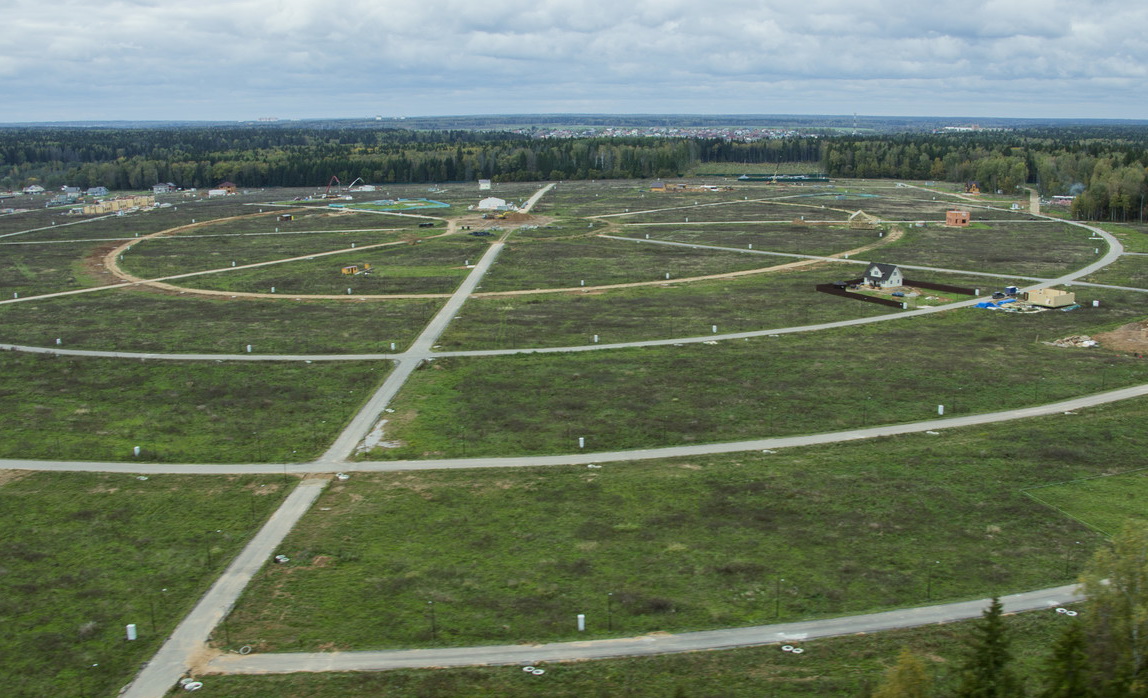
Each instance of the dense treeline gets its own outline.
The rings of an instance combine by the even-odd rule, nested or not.
[[[373,183],[466,181],[482,178],[510,181],[570,179],[661,177],[679,175],[700,159],[701,144],[687,139],[593,139],[539,140],[508,133],[482,133],[469,131],[423,132],[391,129],[313,131],[281,128],[87,129],[26,129],[0,130],[0,186],[17,187],[34,180],[47,188],[104,186],[113,189],[145,189],[158,182],[171,182],[181,187],[209,187],[227,179],[245,187],[276,186],[317,186],[336,176],[347,183],[357,178]]]
[[[1045,196],[1074,195],[1073,214],[1080,218],[1100,220],[1142,220],[1145,212],[1145,197],[1148,192],[1148,128],[1120,127],[1082,127],[1067,129],[1036,129],[1014,132],[987,132],[944,134],[919,134],[877,137],[824,139],[823,162],[828,175],[841,177],[925,179],[952,182],[977,182],[982,191],[1015,193],[1018,187],[1033,186]]]
[[[1148,128],[1133,126],[1083,126],[961,133],[802,137],[744,142],[719,138],[536,138],[512,132],[460,130],[428,131],[388,128],[315,128],[255,125],[238,127],[120,128],[33,127],[0,129],[0,188],[18,188],[35,182],[52,189],[65,185],[84,187],[104,186],[112,190],[143,189],[161,181],[201,189],[229,179],[243,187],[284,186],[322,186],[334,175],[345,183],[360,178],[369,183],[470,181],[483,177],[501,181],[666,177],[681,176],[699,163],[818,163],[830,176],[978,182],[982,191],[1012,193],[1022,186],[1036,187],[1044,196],[1075,194],[1073,214],[1086,219],[1143,220],[1148,189]]]

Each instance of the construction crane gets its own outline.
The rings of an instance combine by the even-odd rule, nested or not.
[[[325,199],[334,198],[338,198],[338,195],[332,195],[331,192],[332,185],[340,185],[341,183],[337,176],[333,175],[327,185],[323,198]]]
[[[351,191],[355,185],[363,182],[362,177],[358,177],[343,189],[346,191]]]

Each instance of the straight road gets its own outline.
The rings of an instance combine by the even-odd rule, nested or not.
[[[520,210],[524,213],[529,213],[541,198],[554,187],[558,183],[550,183],[541,188],[528,199]]]
[[[254,575],[270,557],[297,522],[308,510],[327,484],[328,479],[306,479],[288,496],[282,505],[228,567],[180,624],[160,649],[122,694],[128,698],[154,698],[165,695],[185,672],[190,671],[195,656],[203,652],[213,630],[227,615]]]
[[[319,459],[319,463],[338,463],[350,458],[358,444],[365,438],[384,410],[422,360],[430,356],[435,343],[472,293],[504,247],[504,242],[500,240],[491,244],[467,277],[443,307],[431,320],[405,353],[398,355],[396,365],[383,384],[352,420],[323,456]]]
[[[989,598],[972,601],[897,610],[888,612],[810,621],[677,634],[663,634],[615,639],[533,645],[510,645],[411,650],[233,655],[218,655],[207,664],[206,674],[261,674],[329,671],[365,671],[493,665],[533,665],[544,662],[559,662],[642,656],[778,644],[795,644],[809,640],[923,626],[977,618],[990,604]],[[1006,613],[1056,608],[1083,600],[1072,585],[1001,597]],[[601,621],[589,617],[591,623]]]
[[[931,430],[1062,412],[1148,393],[1148,385],[1021,410],[807,436],[648,450],[505,459],[464,459],[351,464],[344,462],[419,361],[433,354],[433,344],[464,303],[501,250],[501,241],[492,244],[477,266],[406,353],[394,356],[378,355],[399,361],[395,370],[318,463],[286,465],[158,465],[0,461],[0,467],[42,470],[93,470],[131,472],[264,472],[311,471],[338,466],[348,470],[397,470],[466,467],[495,467],[617,461],[787,447]],[[389,669],[404,666],[436,666],[554,661],[715,649],[865,632],[976,617],[986,604],[980,601],[828,620],[651,637],[546,645],[417,650],[376,653],[297,654],[260,657],[221,657],[211,661],[211,671],[250,672]],[[205,595],[124,693],[134,698],[164,695],[203,651],[211,633],[230,610],[248,583],[326,486],[325,479],[307,479],[296,489]],[[1057,605],[1074,600],[1070,586],[1006,598],[1006,609],[1013,611]],[[1123,253],[1120,243],[1099,228],[1078,224],[1109,240],[1109,252],[1090,266],[1031,288],[1069,282],[1111,263]],[[782,333],[775,331],[699,338],[706,341]],[[551,183],[534,194],[522,210],[529,211],[551,187]],[[243,360],[269,360],[265,357],[240,356]],[[922,313],[913,311],[892,316],[904,317]],[[647,342],[613,346],[647,346]],[[103,355],[132,355],[128,353],[108,352]],[[212,361],[223,357],[207,355]]]

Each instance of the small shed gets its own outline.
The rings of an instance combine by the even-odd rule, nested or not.
[[[863,278],[863,283],[873,287],[882,288],[893,288],[902,286],[904,281],[903,275],[901,271],[897,266],[891,264],[875,263],[871,263],[867,268]]]
[[[344,275],[358,276],[359,275],[370,274],[372,267],[371,263],[362,263],[358,264],[353,264],[342,267],[341,272]]]
[[[969,225],[971,216],[969,211],[965,210],[954,210],[956,209],[946,211],[946,220],[945,225],[955,227],[964,227]]]

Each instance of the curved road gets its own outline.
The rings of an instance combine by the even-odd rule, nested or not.
[[[979,600],[897,610],[880,613],[788,623],[676,634],[661,633],[636,637],[533,645],[502,645],[433,649],[310,653],[232,654],[214,656],[206,665],[205,674],[262,674],[330,671],[377,671],[399,669],[524,664],[602,659],[736,648],[785,643],[796,644],[806,640],[876,632],[972,619],[980,616],[992,600]],[[1083,600],[1072,585],[1006,596],[1000,598],[1006,613],[1052,609]]]
[[[925,314],[975,304],[977,300],[872,318],[786,329],[673,340],[545,349],[462,352],[432,352],[434,342],[473,291],[502,248],[502,239],[492,244],[472,272],[407,351],[397,355],[329,356],[178,355],[186,360],[346,360],[354,358],[394,359],[397,366],[322,458],[313,463],[289,465],[153,465],[130,463],[61,463],[19,460],[0,460],[0,468],[47,470],[90,470],[157,473],[326,472],[333,470],[393,470],[581,464],[780,448],[934,430],[1063,412],[1148,394],[1148,384],[1031,408],[821,434],[726,443],[603,453],[581,453],[556,456],[349,463],[345,461],[419,362],[433,356],[465,356],[620,348],[739,338],[837,327]],[[547,645],[253,656],[220,656],[210,662],[208,672],[249,673],[319,670],[365,670],[417,666],[496,664],[626,656],[743,646],[878,630],[977,617],[987,602],[983,600],[843,618],[692,633]],[[311,479],[300,485],[223,574],[124,693],[128,696],[163,696],[184,671],[194,666],[216,624],[225,616],[249,581],[319,494],[327,481]],[[1005,597],[1008,610],[1027,610],[1077,601],[1070,586]],[[1028,288],[1070,283],[1111,263],[1124,252],[1117,239],[1098,228],[1073,222],[1108,240],[1108,253],[1087,267]],[[101,356],[173,359],[177,355],[139,354],[127,352],[85,352],[19,347],[23,350]],[[538,190],[523,208],[528,212],[554,184]]]
[[[25,459],[0,459],[0,469],[65,472],[109,472],[139,474],[298,474],[342,472],[383,472],[450,469],[536,467],[634,461],[789,448],[934,431],[943,436],[942,430],[1051,415],[1069,415],[1073,411],[1148,395],[1148,384],[1144,384],[1037,406],[901,424],[884,425],[833,432],[717,443],[617,451],[528,456],[348,462],[336,459],[333,454],[313,462],[294,463],[224,464],[166,464],[123,462],[48,461]],[[368,414],[370,422],[376,414],[365,408],[360,414]],[[344,441],[343,448],[355,446],[349,439]]]

